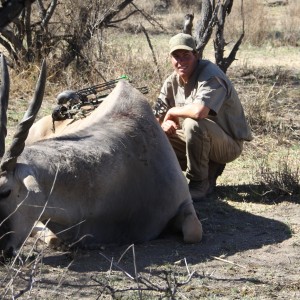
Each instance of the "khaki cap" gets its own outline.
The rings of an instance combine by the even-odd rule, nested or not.
[[[196,44],[194,39],[191,35],[183,33],[179,33],[171,38],[169,42],[170,52],[169,51],[170,54],[176,50],[182,50],[195,51],[196,49]]]

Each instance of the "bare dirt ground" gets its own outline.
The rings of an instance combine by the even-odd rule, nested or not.
[[[35,263],[38,259],[38,252],[21,268],[17,276],[15,270],[5,271],[5,267],[1,268],[1,279],[6,282],[6,289],[9,285],[8,279],[13,279],[10,290],[8,290],[6,299],[12,298],[12,294],[17,295],[20,291],[28,289],[21,298],[27,299],[300,299],[300,210],[299,199],[285,198],[276,203],[266,204],[242,201],[242,196],[233,201],[225,200],[216,193],[223,194],[229,187],[220,187],[207,201],[195,204],[204,228],[204,237],[202,243],[195,245],[188,245],[183,243],[180,236],[168,234],[154,241],[140,245],[136,245],[125,252],[127,246],[108,247],[97,250],[72,253],[49,250],[44,250],[40,263],[35,267]],[[243,191],[243,186],[231,187],[237,195],[248,194],[249,185]],[[28,242],[27,251],[31,250],[32,239]],[[135,279],[137,273],[142,280],[139,284]],[[16,276],[14,279],[9,276]]]

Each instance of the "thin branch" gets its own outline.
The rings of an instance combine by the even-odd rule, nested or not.
[[[99,254],[103,257],[108,261],[112,263],[110,264],[115,267],[123,273],[129,278],[132,280],[136,280],[135,279],[132,275],[127,272],[117,264],[115,263],[102,253],[100,252]]]
[[[27,287],[23,289],[17,294],[15,295],[13,299],[17,299],[22,296],[27,292],[32,290],[34,285],[36,281],[35,277],[38,264],[39,263],[41,258],[39,256],[39,259],[35,259],[34,262],[33,266],[31,270],[28,282]]]
[[[220,261],[225,262],[229,264],[230,264],[243,268],[247,269],[245,268],[248,268],[242,265],[237,264],[231,261],[223,259],[219,257],[211,256],[213,258]]]
[[[31,22],[31,2],[30,4],[27,0],[26,2],[25,7],[25,25],[26,39],[28,52],[26,52],[30,55],[33,55],[32,43],[32,39]],[[30,60],[31,62],[31,57]]]
[[[236,58],[236,55],[238,51],[244,37],[245,33],[245,22],[244,13],[243,0],[241,0],[241,7],[242,25],[242,33],[240,37],[236,43],[235,44],[227,58],[225,59],[224,60],[222,64],[222,70],[226,73],[227,70],[232,63]]]
[[[157,73],[158,73],[158,78],[159,76],[160,83],[162,83],[162,78],[158,64],[154,51],[151,41],[147,32],[145,28],[140,24],[140,26],[142,30],[146,37],[147,41],[152,53],[153,60],[155,64]]]
[[[148,14],[142,9],[139,9],[136,4],[132,3],[130,4],[133,5],[146,19],[151,25],[156,26],[154,25],[157,24],[162,30],[167,31],[157,20]],[[154,24],[152,23],[156,23]]]
[[[55,0],[52,0],[48,8],[45,13],[41,23],[41,27],[44,28],[46,28],[47,27],[50,20],[53,15],[58,3],[57,2],[59,1]]]
[[[110,21],[110,24],[113,24],[121,22],[127,19],[134,14],[140,11],[136,10],[135,10],[131,12],[124,17],[113,21]]]

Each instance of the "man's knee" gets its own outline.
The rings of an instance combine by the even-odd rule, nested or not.
[[[205,124],[206,120],[206,119],[195,120],[190,118],[186,118],[183,122],[183,123],[182,127],[186,136],[188,137],[196,133],[200,135],[206,135],[207,133],[207,129]]]

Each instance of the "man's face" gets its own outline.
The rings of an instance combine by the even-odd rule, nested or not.
[[[189,78],[193,72],[196,66],[197,62],[197,56],[192,51],[184,50],[177,50],[171,53],[171,62],[176,73],[182,78],[184,82],[187,82]]]

